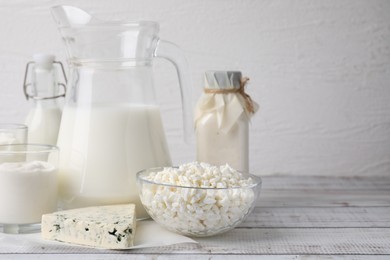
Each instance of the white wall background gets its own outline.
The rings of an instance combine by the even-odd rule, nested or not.
[[[157,1],[113,0],[109,1],[99,0],[72,1],[18,0],[10,1],[0,0],[0,122],[23,122],[29,107],[22,94],[22,83],[25,65],[33,53],[43,52],[56,54],[59,60],[65,61],[65,53],[58,33],[49,11],[50,6],[61,4],[76,5],[104,18],[119,18],[153,20],[159,21],[161,25],[161,37],[176,43],[185,51],[191,68],[195,100],[199,97],[202,86],[202,74],[206,69],[238,69],[252,79],[247,91],[261,106],[259,113],[253,118],[251,130],[251,171],[258,174],[282,173],[308,175],[390,175],[390,0],[283,0],[267,1],[201,0],[193,1],[171,0]],[[172,157],[176,164],[195,160],[195,145],[184,145],[182,139],[178,85],[174,69],[169,63],[159,60],[155,62],[156,88],[159,96]]]

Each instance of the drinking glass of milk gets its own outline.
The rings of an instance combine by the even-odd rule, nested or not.
[[[50,213],[57,210],[57,181],[58,155],[59,151],[57,147],[49,145],[33,144],[10,144],[6,145],[1,145],[0,156],[0,222],[3,226],[3,233],[19,233],[30,232],[34,230],[38,231],[41,218],[42,214]]]

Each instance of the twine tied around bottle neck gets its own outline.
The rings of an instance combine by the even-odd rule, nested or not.
[[[245,91],[245,86],[249,79],[248,77],[242,77],[240,83],[240,87],[238,88],[218,89],[216,89],[204,88],[204,92],[210,94],[219,94],[236,93],[240,94],[245,100],[246,106],[247,111],[251,113],[255,113],[254,108],[253,102],[251,98]]]

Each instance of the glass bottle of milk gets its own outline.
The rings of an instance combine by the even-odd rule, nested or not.
[[[24,123],[28,126],[28,139],[30,143],[36,143],[56,145],[62,113],[60,106],[60,98],[65,96],[66,88],[66,83],[60,83],[58,79],[58,69],[53,65],[59,65],[61,68],[65,82],[66,82],[66,78],[63,66],[60,62],[54,61],[54,55],[42,54],[35,54],[33,57],[33,61],[27,64],[24,85],[24,93],[27,100],[31,99],[33,104]],[[30,83],[26,83],[28,79]]]
[[[258,109],[258,105],[246,94],[244,89],[245,85],[249,79],[243,77],[240,71],[207,71],[205,74],[205,85],[204,92],[197,104],[195,112],[195,127],[197,146],[197,160],[200,162],[206,162],[215,165],[221,165],[228,164],[232,167],[240,171],[249,172],[249,121],[252,116]]]

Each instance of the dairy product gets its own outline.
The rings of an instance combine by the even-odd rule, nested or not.
[[[215,165],[223,165],[227,163],[236,169],[248,173],[249,171],[249,123],[250,119],[258,109],[258,105],[250,97],[245,91],[245,85],[250,79],[242,76],[241,71],[208,71],[205,73],[204,92],[200,98],[195,109],[195,128],[197,144],[197,161],[205,162]]]
[[[231,166],[244,172],[249,172],[249,152],[248,148],[249,144],[249,129],[248,120],[245,114],[242,114],[228,132],[223,132],[218,125],[219,117],[217,113],[208,113],[198,120],[196,129],[197,147],[197,160],[215,165],[223,165],[228,162]]]
[[[51,164],[41,161],[34,161],[30,162],[13,162],[0,164],[0,223],[7,224],[23,224],[36,223],[40,222],[42,214],[52,212],[57,209],[57,169]]]
[[[128,204],[126,205],[116,205],[95,207],[91,207],[62,211],[44,215],[42,217],[42,236],[44,239],[55,240],[71,243],[96,247],[100,247],[110,249],[124,249],[133,246],[136,225],[135,204]]]
[[[136,185],[136,172],[146,168],[160,166],[170,166],[171,162],[166,143],[159,110],[157,106],[137,106],[122,104],[106,104],[89,107],[80,107],[76,108],[69,106],[64,108],[60,130],[58,144],[61,151],[60,162],[60,191],[63,208],[73,208],[98,205],[129,203],[135,203],[137,207],[138,217],[146,217],[147,215],[140,202]]]
[[[157,172],[152,172],[142,178],[149,182],[142,185],[141,199],[144,205],[153,218],[158,222],[169,228],[182,233],[198,236],[206,236],[215,234],[233,227],[242,220],[248,213],[252,207],[256,195],[253,189],[255,182],[250,178],[246,177],[227,165],[219,166],[212,166],[208,164],[195,162],[183,165],[177,168],[165,168],[161,171]],[[167,186],[150,184],[151,183],[160,183],[167,184]]]
[[[26,124],[28,127],[28,139],[30,143],[49,144],[56,145],[57,139],[61,118],[61,112],[60,108],[56,107],[44,108],[46,107],[37,106],[31,109],[26,119]]]

